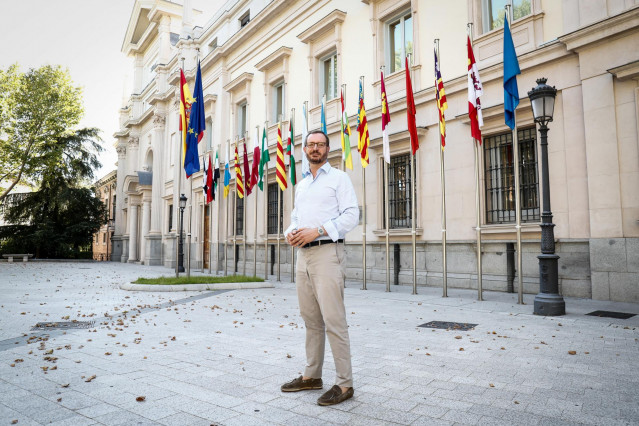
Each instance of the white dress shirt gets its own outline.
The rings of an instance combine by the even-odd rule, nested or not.
[[[312,174],[308,174],[297,186],[295,194],[295,206],[291,215],[291,223],[283,235],[287,236],[293,229],[308,228],[318,228],[322,225],[330,238],[334,241],[341,239],[359,223],[359,211],[356,194],[351,180],[345,172],[332,167],[327,161],[317,172],[315,179]],[[317,239],[326,239],[321,237]]]

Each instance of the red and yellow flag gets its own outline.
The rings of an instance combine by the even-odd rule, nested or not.
[[[242,171],[239,162],[238,148],[236,143],[235,150],[235,161],[236,183],[237,193],[239,197],[240,198],[244,198],[244,188],[242,176]]]
[[[359,86],[358,120],[357,129],[359,134],[358,143],[358,150],[360,153],[361,163],[363,168],[366,168],[369,163],[368,148],[369,150],[370,140],[364,103],[364,96],[363,91],[362,82],[360,79]]]
[[[179,129],[182,133],[182,168],[184,165],[184,157],[186,150],[186,137],[191,105],[194,100],[189,89],[183,70],[180,70],[180,114]]]
[[[281,130],[280,124],[278,122],[277,139],[277,153],[276,174],[276,178],[281,190],[284,191],[287,187],[286,171],[285,167],[284,158],[284,151]]]
[[[444,111],[448,108],[442,77],[441,78],[440,66],[437,55],[437,51],[435,51],[435,75],[436,81],[435,81],[437,105],[439,117],[439,125],[441,137],[441,148],[444,149],[445,145],[445,139],[446,135],[445,126],[445,120]]]
[[[416,112],[409,66],[408,57],[406,57],[405,64],[406,89],[407,111],[407,124],[410,138],[412,154],[415,155],[416,151],[418,150],[419,146],[416,124]]]

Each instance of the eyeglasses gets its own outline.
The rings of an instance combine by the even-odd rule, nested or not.
[[[324,148],[328,145],[327,144],[326,142],[319,142],[315,143],[311,142],[306,144],[307,147],[312,149],[319,148]]]

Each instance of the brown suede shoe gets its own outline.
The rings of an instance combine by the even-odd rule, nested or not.
[[[281,386],[281,392],[295,392],[305,390],[314,390],[323,388],[323,383],[321,378],[316,379],[312,378],[303,381],[303,376],[299,376],[299,377],[291,381],[286,383]]]
[[[349,387],[346,392],[342,393],[340,386],[334,385],[331,389],[322,395],[318,400],[318,405],[322,406],[326,406],[338,404],[354,396],[354,391],[353,387]]]

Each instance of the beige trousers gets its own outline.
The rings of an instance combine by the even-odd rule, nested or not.
[[[305,322],[306,332],[306,351],[307,363],[304,376],[314,378],[321,378],[325,351],[325,341],[327,336],[333,355],[336,371],[336,384],[345,387],[353,387],[349,336],[344,303],[345,256],[344,245],[340,243],[333,243],[307,248],[299,248],[296,266],[296,283],[301,315]]]

